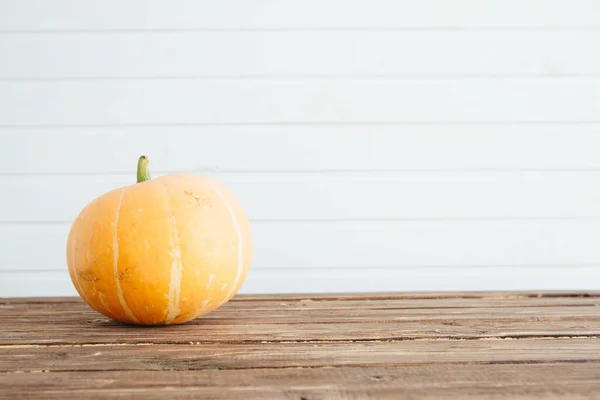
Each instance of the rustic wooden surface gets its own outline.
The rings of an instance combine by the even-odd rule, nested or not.
[[[517,398],[600,398],[600,292],[570,293],[563,292],[519,293],[471,293],[347,294],[238,296],[221,308],[188,324],[168,327],[136,327],[119,324],[93,311],[77,298],[0,299],[0,397],[32,399],[97,398],[122,398],[281,399],[314,400],[320,399]]]

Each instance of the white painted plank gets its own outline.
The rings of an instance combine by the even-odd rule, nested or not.
[[[230,29],[361,28],[383,27],[404,28],[468,28],[595,27],[599,26],[600,4],[593,0],[489,0],[484,2],[476,0],[423,0],[416,2],[408,0],[306,0],[301,2],[268,0],[224,0],[217,2],[209,2],[190,0],[107,0],[100,2],[89,0],[3,0],[0,15],[0,29],[11,31],[34,30],[117,30],[140,29]]]
[[[17,125],[156,124],[189,124],[198,123],[215,124],[279,122],[365,122],[382,121],[475,122],[506,121],[595,121],[600,113],[600,78],[547,78],[459,79],[455,78],[435,79],[397,78],[391,79],[307,79],[199,80],[195,79],[79,81],[0,81],[0,125]]]
[[[242,288],[242,293],[270,293],[282,292],[286,293],[310,292],[315,293],[334,292],[421,291],[459,291],[492,290],[592,290],[598,287],[596,283],[600,277],[600,266],[573,267],[569,266],[555,268],[542,266],[534,268],[528,267],[478,267],[435,268],[424,268],[420,267],[407,269],[369,268],[338,270],[293,269],[287,270],[253,270]]]
[[[342,275],[346,268],[369,268],[373,267],[406,268],[439,266],[453,270],[457,267],[465,266],[482,268],[513,266],[563,266],[568,270],[574,266],[600,265],[600,220],[511,221],[497,220],[493,221],[410,221],[269,223],[256,223],[252,225],[254,241],[253,268],[260,269],[297,268],[337,268]],[[70,224],[0,224],[0,241],[4,248],[0,255],[0,271],[30,271],[61,270],[65,268],[66,241]]]
[[[440,173],[268,174],[206,174],[227,186],[239,199],[250,218],[255,221],[294,220],[436,219],[527,218],[600,218],[600,171],[584,172],[504,172]],[[72,221],[84,206],[97,197],[111,190],[135,183],[135,172],[128,175],[110,176],[5,176],[0,179],[0,222]]]
[[[600,73],[600,54],[589,50],[600,42],[600,31],[534,31],[516,32],[494,31],[368,31],[282,32],[263,31],[259,32],[156,32],[133,32],[116,34],[96,33],[50,35],[45,33],[21,35],[0,35],[0,54],[4,54],[0,67],[0,79],[13,78],[88,78],[119,77],[123,78],[190,77],[308,76],[389,75],[473,75],[480,76],[513,74],[518,75],[575,75]]]
[[[145,154],[150,157],[152,170],[156,172],[196,172],[200,173],[273,171],[281,172],[382,171],[497,170],[567,170],[600,169],[600,124],[452,124],[410,125],[322,125],[202,126],[0,129],[0,174],[68,174],[133,173],[139,156]]]
[[[559,268],[545,267],[502,267],[488,268],[458,267],[453,270],[441,268],[386,269],[378,268],[348,269],[343,271],[326,269],[251,270],[247,279],[239,293],[313,293],[336,292],[426,291],[539,290],[597,290],[595,283],[600,277],[600,266]],[[21,273],[0,273],[0,297],[55,296],[78,296],[66,271],[33,274]]]

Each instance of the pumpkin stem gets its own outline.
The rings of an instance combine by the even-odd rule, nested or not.
[[[141,155],[138,161],[137,170],[137,183],[147,181],[151,179],[150,172],[148,166],[149,162],[148,158],[144,155]]]

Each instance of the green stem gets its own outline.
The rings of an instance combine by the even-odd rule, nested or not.
[[[138,162],[137,171],[137,183],[147,181],[151,179],[150,172],[148,167],[149,161],[147,157],[143,155],[139,158]]]

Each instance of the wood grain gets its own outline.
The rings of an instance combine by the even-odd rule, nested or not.
[[[67,323],[61,322],[51,325],[44,325],[38,329],[28,329],[20,323],[4,328],[0,341],[0,345],[89,344],[128,344],[147,343],[150,337],[153,343],[174,344],[184,344],[192,342],[207,343],[242,343],[291,342],[403,340],[424,338],[435,339],[512,338],[553,337],[581,337],[600,336],[600,320],[563,319],[559,320],[476,320],[414,321],[392,323],[364,324],[339,323],[335,324],[256,324],[208,325],[195,323],[176,327],[154,328],[134,328],[121,326],[102,318],[84,322],[71,321]]]
[[[344,294],[238,295],[226,305],[204,317],[183,325],[167,327],[135,327],[116,323],[92,310],[78,298],[0,298],[0,398],[100,398],[307,399],[414,399],[443,398],[524,399],[595,398],[600,388],[600,294],[593,292],[358,293]]]
[[[226,342],[320,341],[345,340],[395,340],[421,338],[479,338],[567,336],[583,337],[600,335],[600,299],[592,297],[474,298],[384,298],[344,298],[322,297],[318,295],[314,299],[283,297],[277,301],[264,299],[260,296],[241,296],[213,313],[184,325],[175,327],[128,327],[113,321],[93,311],[80,300],[68,298],[63,301],[40,302],[30,298],[18,303],[15,299],[0,304],[0,321],[5,327],[0,335],[0,345],[25,344],[146,343],[151,336],[153,343]],[[52,313],[52,322],[48,324],[39,323],[47,318]]]
[[[582,398],[593,398],[599,390],[600,369],[598,363],[586,363],[465,365],[458,368],[454,365],[399,366],[387,367],[356,367],[293,369],[238,370],[172,371],[106,371],[0,374],[0,387],[10,387],[7,397],[13,396],[25,399],[38,399],[42,390],[44,398],[59,399],[74,395],[88,399],[134,397],[147,399],[182,398],[193,397],[207,399],[302,399],[354,399],[375,398],[379,399],[430,398],[525,398],[543,397],[547,399],[565,398],[571,396]]]
[[[503,291],[437,292],[433,291],[421,292],[417,291],[401,293],[393,292],[364,292],[342,293],[307,293],[255,294],[238,294],[230,300],[229,304],[241,301],[306,301],[327,300],[331,301],[348,300],[388,300],[417,299],[433,299],[437,300],[446,299],[495,299],[499,301],[505,301],[511,299],[546,299],[557,298],[562,300],[573,298],[600,298],[600,290],[575,291],[550,290],[546,291]],[[64,296],[62,297],[0,297],[0,304],[18,304],[81,303],[80,297]]]
[[[268,323],[302,324],[309,321],[313,323],[365,322],[381,322],[460,319],[493,318],[516,318],[520,319],[572,317],[579,318],[583,317],[593,319],[600,317],[600,307],[590,304],[578,306],[564,306],[530,307],[521,306],[465,308],[432,309],[426,308],[384,309],[380,308],[366,309],[361,308],[349,309],[310,309],[288,310],[284,308],[259,310],[239,309],[232,307],[224,307],[197,320],[196,323],[209,323],[246,324],[250,322],[255,324]],[[85,307],[79,307],[70,310],[66,308],[59,309],[29,309],[25,310],[17,309],[12,312],[3,312],[4,317],[0,317],[0,320],[8,321],[17,316],[22,323],[34,323],[49,312],[53,311],[61,314],[55,316],[58,320],[80,316],[83,312],[91,317],[100,315]],[[3,306],[6,311],[8,306]]]
[[[571,362],[600,361],[600,340],[574,338],[568,339],[438,340],[364,342],[356,341],[325,343],[270,343],[226,344],[154,344],[150,342],[136,345],[98,346],[60,346],[22,347],[16,346],[0,348],[0,371],[33,371],[156,370],[200,370],[210,368],[229,369],[320,367],[332,366],[407,365],[450,363],[458,364],[471,363],[528,362],[545,362],[566,361]]]
[[[469,298],[454,297],[426,298],[416,297],[398,298],[374,295],[369,296],[345,297],[322,297],[318,294],[301,297],[297,296],[272,295],[271,297],[260,295],[240,295],[236,296],[220,309],[249,310],[263,311],[268,310],[347,309],[384,309],[388,310],[399,309],[472,309],[518,307],[546,307],[595,306],[600,305],[600,297],[589,295],[585,297],[526,297],[482,298],[475,297]],[[9,310],[34,310],[44,308],[59,307],[63,309],[85,305],[79,297],[65,297],[47,301],[42,298],[36,299],[26,298],[22,299],[0,299],[0,307]]]

